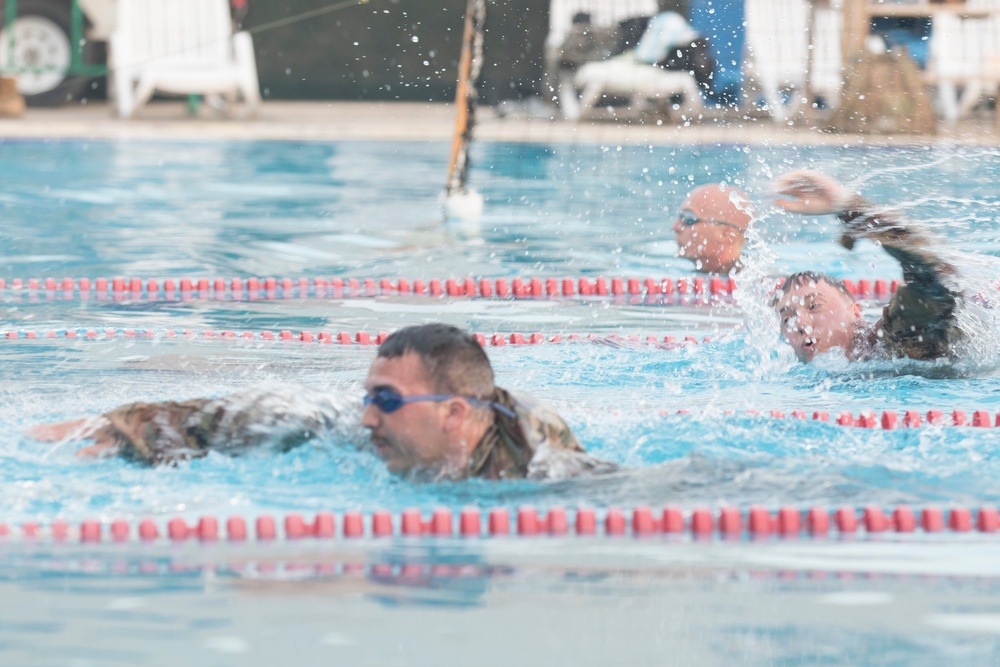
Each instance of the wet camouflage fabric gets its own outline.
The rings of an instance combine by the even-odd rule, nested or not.
[[[565,421],[551,408],[526,396],[497,388],[493,400],[516,413],[516,419],[494,409],[495,422],[484,435],[473,452],[466,476],[487,479],[556,479],[570,477],[587,472],[608,472],[618,469],[615,464],[598,460],[587,454]]]
[[[121,454],[125,457],[151,464],[168,464],[187,459],[201,457],[214,450],[233,454],[252,448],[267,447],[280,451],[286,451],[330,430],[336,425],[340,410],[330,401],[297,388],[251,387],[222,398],[128,404],[104,414],[110,424],[106,428],[119,445]]]
[[[950,355],[951,346],[962,336],[955,322],[955,311],[960,306],[961,292],[954,287],[957,270],[935,252],[936,241],[920,227],[904,220],[898,214],[878,210],[859,197],[848,210],[837,215],[846,225],[840,243],[850,250],[857,239],[865,238],[877,241],[889,255],[901,263],[904,283],[897,289],[876,326],[882,333],[880,345],[888,356],[903,356],[919,360],[928,360]]]
[[[297,391],[280,391],[265,387],[254,387],[219,399],[195,399],[181,402],[135,403],[123,406],[105,414],[110,435],[118,442],[122,456],[150,464],[170,464],[182,460],[201,457],[212,451],[234,454],[264,446],[280,451],[285,451],[331,431],[337,424],[339,410],[329,401]],[[539,479],[562,478],[586,472],[602,472],[616,469],[615,465],[588,456],[567,425],[551,408],[498,388],[494,400],[517,414],[515,420],[494,409],[495,420],[474,451],[468,468],[459,477],[477,477],[487,479]]]

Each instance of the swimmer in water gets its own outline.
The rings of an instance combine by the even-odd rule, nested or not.
[[[741,267],[740,259],[745,239],[745,234],[753,216],[748,197],[743,191],[725,184],[700,185],[690,192],[683,202],[673,226],[678,246],[678,255],[694,262],[696,271],[724,275],[738,271]]]
[[[567,424],[550,408],[519,394],[496,387],[490,361],[475,337],[447,324],[428,324],[404,328],[390,335],[379,347],[366,379],[361,425],[369,431],[371,447],[392,472],[428,480],[489,479],[559,479],[587,472],[610,472],[618,466],[588,456]],[[286,450],[345,426],[342,411],[330,397],[268,387],[253,387],[222,398],[127,404],[97,417],[37,426],[28,435],[41,441],[92,440],[95,444],[79,449],[80,456],[123,456],[149,464],[168,464],[218,451],[233,454],[261,445]]]
[[[796,273],[786,278],[774,300],[781,322],[781,333],[801,361],[809,362],[817,355],[835,348],[842,349],[850,360],[900,357],[927,360],[951,356],[954,344],[963,336],[956,323],[955,314],[962,302],[962,293],[955,285],[958,271],[939,254],[940,243],[919,226],[905,220],[899,214],[878,208],[831,177],[814,171],[800,170],[780,176],[772,187],[779,198],[774,203],[789,211],[806,214],[835,214],[845,226],[840,243],[850,250],[857,239],[870,239],[879,243],[902,266],[904,283],[897,290],[878,321],[872,324],[863,318],[860,306],[841,282],[825,274],[810,272]]]

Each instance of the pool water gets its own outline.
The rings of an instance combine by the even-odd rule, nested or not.
[[[941,426],[885,431],[770,417],[770,410],[844,411],[1000,410],[996,328],[987,316],[968,360],[958,364],[883,362],[850,365],[834,357],[801,366],[779,342],[760,287],[748,286],[732,301],[670,304],[600,298],[480,299],[420,296],[251,298],[104,298],[0,288],[0,331],[139,329],[153,337],[0,339],[0,506],[7,523],[243,515],[270,513],[447,507],[681,506],[998,505],[1000,430]],[[480,224],[443,225],[439,201],[448,147],[440,143],[0,141],[1,278],[40,278],[340,278],[691,277],[690,263],[675,257],[671,217],[693,185],[726,180],[747,190],[760,209],[747,260],[758,278],[812,268],[851,278],[900,278],[899,267],[871,243],[847,252],[836,243],[836,220],[785,215],[769,205],[767,186],[778,173],[805,166],[829,172],[932,228],[961,259],[974,290],[992,289],[1000,247],[999,151],[949,146],[906,148],[711,145],[696,147],[486,143],[475,145],[471,180],[487,199]],[[847,604],[815,602],[860,586],[837,575],[817,583],[803,571],[843,572],[844,562],[816,566],[815,560],[845,547],[837,543],[787,561],[797,577],[780,578],[784,547],[682,545],[672,552],[558,542],[493,550],[454,546],[458,563],[480,566],[471,595],[460,576],[424,585],[342,573],[343,560],[433,563],[445,557],[428,547],[374,547],[359,554],[306,554],[342,568],[304,578],[346,602],[337,615],[431,624],[436,608],[473,606],[516,628],[536,602],[590,628],[607,596],[627,619],[646,618],[632,662],[650,662],[670,651],[671,622],[697,624],[691,664],[832,664],[857,664],[865,659],[833,648],[858,629],[833,623],[816,650],[801,648],[814,627],[806,616],[759,624],[735,607],[707,622],[719,599],[750,593],[806,608],[904,610],[914,586],[905,576],[937,577],[918,603],[924,630],[877,627],[862,644],[871,656],[899,654],[898,664],[986,664],[998,655],[994,572],[988,568],[939,569],[968,547],[987,563],[995,545],[985,540],[934,542],[933,563],[912,573],[899,563],[928,546],[896,545],[884,558],[858,549],[888,581],[865,582]],[[417,484],[388,475],[379,460],[330,439],[283,454],[213,455],[165,470],[118,461],[80,462],[72,444],[41,445],[21,435],[32,424],[101,412],[125,402],[220,395],[251,383],[293,383],[341,396],[354,415],[374,347],[164,335],[166,331],[381,331],[439,319],[477,332],[617,335],[627,340],[607,345],[587,341],[489,348],[500,385],[533,393],[558,408],[591,453],[627,466],[623,472],[598,481]],[[204,621],[189,657],[196,664],[268,664],[249,639],[280,617],[240,609],[244,598],[294,600],[297,593],[284,568],[300,554],[251,554],[246,558],[280,563],[276,569],[232,566],[233,554],[66,552],[40,546],[0,550],[9,573],[0,584],[10,599],[40,599],[38,616],[0,615],[0,652],[18,664],[172,664],[155,650],[120,647],[70,661],[87,630],[72,619],[45,617],[64,603],[70,616],[95,603],[109,624],[127,634],[138,613],[152,648],[170,645],[160,634]],[[311,610],[308,644],[336,647],[342,657],[377,643],[368,630],[314,628]],[[392,664],[445,638],[413,636],[369,655],[374,664]],[[604,664],[621,642],[596,633],[570,651],[586,664]],[[709,342],[668,349],[627,341],[633,335],[709,338]],[[987,620],[948,629],[947,614],[958,610]],[[687,621],[666,601],[676,596],[696,601]],[[58,648],[42,661],[17,652],[48,643]],[[170,570],[170,564],[200,557],[212,565]],[[757,584],[748,573],[758,567],[770,573]],[[468,664],[458,650],[445,663]],[[224,608],[200,617],[213,600]],[[303,596],[322,608],[322,593]]]

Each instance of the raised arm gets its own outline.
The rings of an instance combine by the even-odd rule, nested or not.
[[[956,268],[942,257],[938,250],[942,246],[922,226],[908,221],[896,212],[878,208],[830,176],[810,170],[797,170],[783,175],[776,179],[772,187],[773,193],[783,196],[775,200],[775,204],[789,211],[807,214],[835,214],[845,224],[840,243],[850,250],[857,239],[866,238],[879,242],[889,255],[900,262],[906,283],[936,299],[955,294],[944,283],[944,279],[956,275]]]

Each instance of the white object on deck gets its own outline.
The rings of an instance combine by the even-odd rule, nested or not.
[[[641,103],[650,99],[665,100],[675,95],[683,96],[683,109],[690,111],[701,109],[703,105],[696,79],[689,72],[664,69],[655,65],[635,61],[631,54],[627,53],[606,61],[589,63],[580,68],[574,79],[574,83],[583,90],[579,104],[583,113],[593,109],[604,95],[629,97],[631,103]]]
[[[748,79],[755,82],[773,120],[780,123],[797,111],[805,98],[810,105],[807,93],[822,96],[828,104],[836,104],[843,84],[843,62],[841,50],[842,10],[840,0],[815,1],[815,6],[808,0],[746,0],[745,9],[746,43],[745,65]]]
[[[651,17],[660,12],[657,0],[551,0],[549,14],[549,31],[545,42],[546,50],[550,55],[546,58],[547,66],[553,67],[554,58],[551,54],[559,51],[569,32],[574,16],[579,13],[586,13],[590,15],[590,25],[597,27],[606,27],[615,26],[623,20],[636,17]],[[572,72],[555,72],[556,93],[565,119],[576,120],[582,114]]]
[[[941,116],[947,120],[956,120],[969,114],[984,95],[996,96],[1000,87],[1000,0],[967,0],[965,7],[971,11],[969,16],[948,12],[934,13],[928,63],[928,78],[937,84],[937,97]],[[972,10],[986,10],[977,13]]]
[[[241,96],[250,114],[255,113],[260,103],[259,86],[251,36],[246,31],[234,34],[227,0],[119,0],[116,27],[111,39],[111,62],[118,115],[124,118],[132,117],[155,93],[222,95],[231,103]]]

